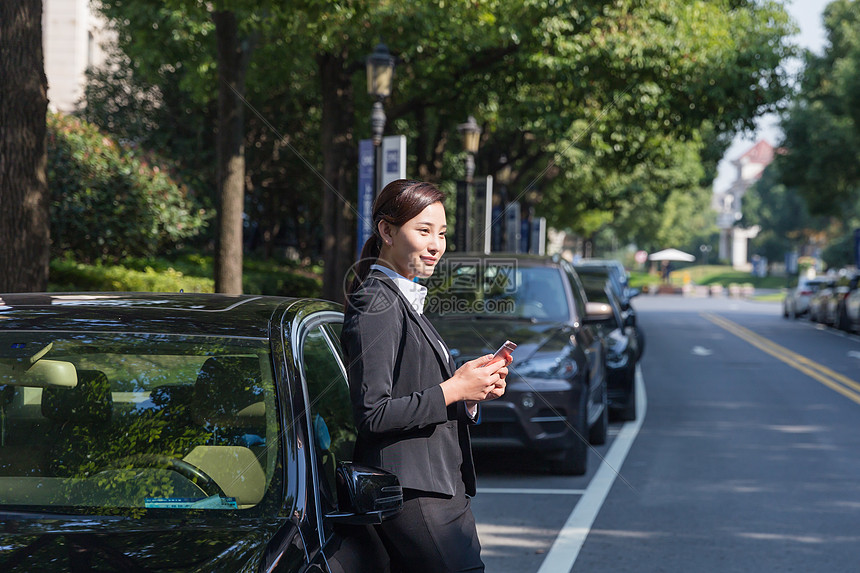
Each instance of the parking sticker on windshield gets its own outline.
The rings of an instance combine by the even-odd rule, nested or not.
[[[223,497],[216,495],[205,498],[145,498],[144,505],[147,508],[162,509],[238,509],[238,505],[235,498],[231,497]]]

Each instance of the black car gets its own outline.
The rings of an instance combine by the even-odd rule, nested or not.
[[[506,339],[518,343],[503,398],[481,404],[480,423],[470,429],[474,450],[523,449],[538,452],[552,461],[555,471],[568,474],[585,473],[589,443],[602,444],[606,441],[608,418],[604,343],[586,313],[586,300],[579,280],[571,265],[557,257],[448,254],[428,282],[427,315],[448,345],[458,364],[495,351]]]
[[[623,319],[619,302],[611,288],[603,279],[587,275],[580,275],[589,305],[589,312],[595,316],[602,312],[604,318],[593,322],[606,342],[607,352],[607,378],[608,402],[610,409],[620,420],[627,421],[636,420],[635,372],[640,354],[637,335],[628,315],[627,322]],[[600,305],[597,309],[590,308],[595,304]]]
[[[615,261],[600,259],[586,259],[574,264],[575,271],[582,277],[589,276],[608,281],[610,286],[620,305],[624,322],[634,327],[637,336],[640,353],[644,350],[645,343],[643,330],[637,325],[635,309],[632,305],[631,299],[641,294],[639,290],[628,286],[626,274],[622,273],[622,267]]]
[[[350,464],[355,433],[345,372],[339,353],[340,307],[329,302],[271,297],[183,294],[0,294],[0,570],[5,572],[74,571],[268,571],[277,572],[386,571],[388,561],[371,526],[401,509],[403,493],[394,474]]]

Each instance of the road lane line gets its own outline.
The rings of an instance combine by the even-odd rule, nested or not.
[[[775,343],[723,317],[707,313],[701,313],[702,317],[753,345],[790,366],[800,371],[860,405],[860,384],[853,380],[805,357]]]
[[[703,316],[731,331],[733,329],[737,331],[732,333],[743,333],[748,339],[757,340],[789,358],[821,372],[822,374],[840,382],[843,384],[860,392],[860,384],[853,380],[805,357],[775,343],[766,338],[762,337],[740,325],[722,317],[705,313]]]
[[[570,571],[574,564],[596,517],[606,498],[640,429],[646,413],[647,401],[644,383],[640,369],[637,365],[636,381],[637,419],[631,422],[626,422],[613,442],[598,470],[562,528],[537,573],[561,573]]]
[[[562,489],[540,488],[477,488],[477,493],[482,494],[522,494],[533,495],[537,494],[556,495],[582,495],[587,491],[582,489]]]

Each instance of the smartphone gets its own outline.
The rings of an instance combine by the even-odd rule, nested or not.
[[[490,362],[500,357],[506,356],[511,354],[517,346],[517,344],[507,339],[502,346],[494,353],[493,357]]]

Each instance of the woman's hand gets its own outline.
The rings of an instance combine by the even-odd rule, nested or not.
[[[456,371],[453,377],[441,383],[442,390],[447,405],[463,400],[477,402],[498,398],[504,394],[505,384],[505,378],[508,373],[507,365],[513,360],[510,356],[493,360],[493,355],[489,354],[465,363]]]

